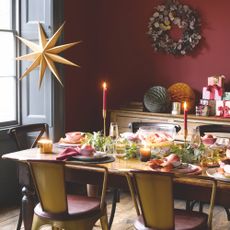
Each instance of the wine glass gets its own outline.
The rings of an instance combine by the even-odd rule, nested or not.
[[[112,153],[113,154],[114,154],[116,149],[115,148],[116,142],[119,136],[118,125],[116,122],[111,122],[110,125],[109,131],[109,135],[112,141],[110,148],[110,149]]]
[[[190,144],[195,148],[199,148],[199,147],[201,144],[201,139],[199,131],[197,129],[193,129],[191,140]]]
[[[111,122],[110,125],[109,132],[109,136],[110,136],[112,140],[116,140],[117,139],[119,135],[118,128],[118,124],[115,122]]]

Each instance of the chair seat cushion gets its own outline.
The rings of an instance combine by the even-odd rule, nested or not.
[[[198,212],[176,209],[174,210],[175,220],[175,230],[203,230],[207,229],[207,223],[208,215],[204,213],[200,213]],[[134,225],[136,229],[141,230],[156,230],[159,228],[149,228],[144,225],[143,217],[141,216],[140,215],[136,221],[135,221]]]
[[[69,195],[67,196],[68,206],[68,214],[67,212],[59,213],[53,213],[47,212],[43,210],[40,203],[36,205],[35,209],[34,210],[35,214],[43,218],[60,220],[64,220],[80,218],[86,217],[90,215],[98,214],[101,212],[100,205],[100,199],[92,197],[83,196],[75,195]]]

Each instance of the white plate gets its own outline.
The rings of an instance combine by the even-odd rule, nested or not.
[[[175,167],[172,171],[172,172],[177,173],[185,174],[189,175],[193,175],[200,174],[202,172],[202,168],[199,166],[191,164],[183,163],[177,167]]]
[[[65,143],[60,143],[60,142],[56,144],[56,146],[62,148],[73,147],[77,147],[81,144],[77,144]]]
[[[218,172],[218,168],[208,168],[206,171],[206,173],[207,175],[216,179],[226,181],[230,181],[230,178],[226,177],[222,174]]]

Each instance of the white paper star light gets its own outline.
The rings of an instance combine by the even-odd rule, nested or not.
[[[23,74],[20,78],[20,80],[26,76],[33,70],[38,66],[40,65],[39,78],[39,87],[40,89],[41,85],[44,75],[46,69],[48,65],[48,67],[62,86],[63,86],[60,76],[58,72],[54,63],[55,62],[80,67],[80,66],[58,55],[61,52],[81,42],[81,41],[55,46],[56,43],[63,29],[65,23],[64,22],[61,26],[52,37],[48,40],[46,36],[43,28],[39,22],[38,26],[39,36],[39,45],[33,42],[27,40],[23,38],[17,36],[17,38],[21,40],[24,44],[30,48],[33,52],[16,58],[18,60],[22,60],[33,61],[33,62]]]

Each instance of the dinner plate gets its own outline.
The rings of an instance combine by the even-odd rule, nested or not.
[[[79,144],[65,143],[60,142],[55,145],[58,147],[62,148],[73,147],[77,147],[81,145]]]
[[[180,166],[173,169],[172,172],[177,173],[179,173],[189,175],[193,175],[200,174],[202,170],[202,168],[200,166],[191,164],[184,163],[183,162]]]
[[[177,167],[174,168],[169,171],[169,172],[181,174],[190,175],[196,175],[201,173],[202,172],[202,168],[199,166],[191,164],[183,163],[181,164]],[[167,168],[161,167],[162,168],[152,169],[154,171],[159,171],[166,172],[167,170]]]
[[[107,156],[107,154],[97,154],[99,155],[89,156],[80,155],[72,156],[72,158],[73,158],[80,161],[87,161],[85,162],[97,161],[104,160]]]
[[[218,172],[218,168],[208,168],[206,171],[206,173],[207,175],[216,179],[226,181],[230,181],[230,178],[229,178]]]

